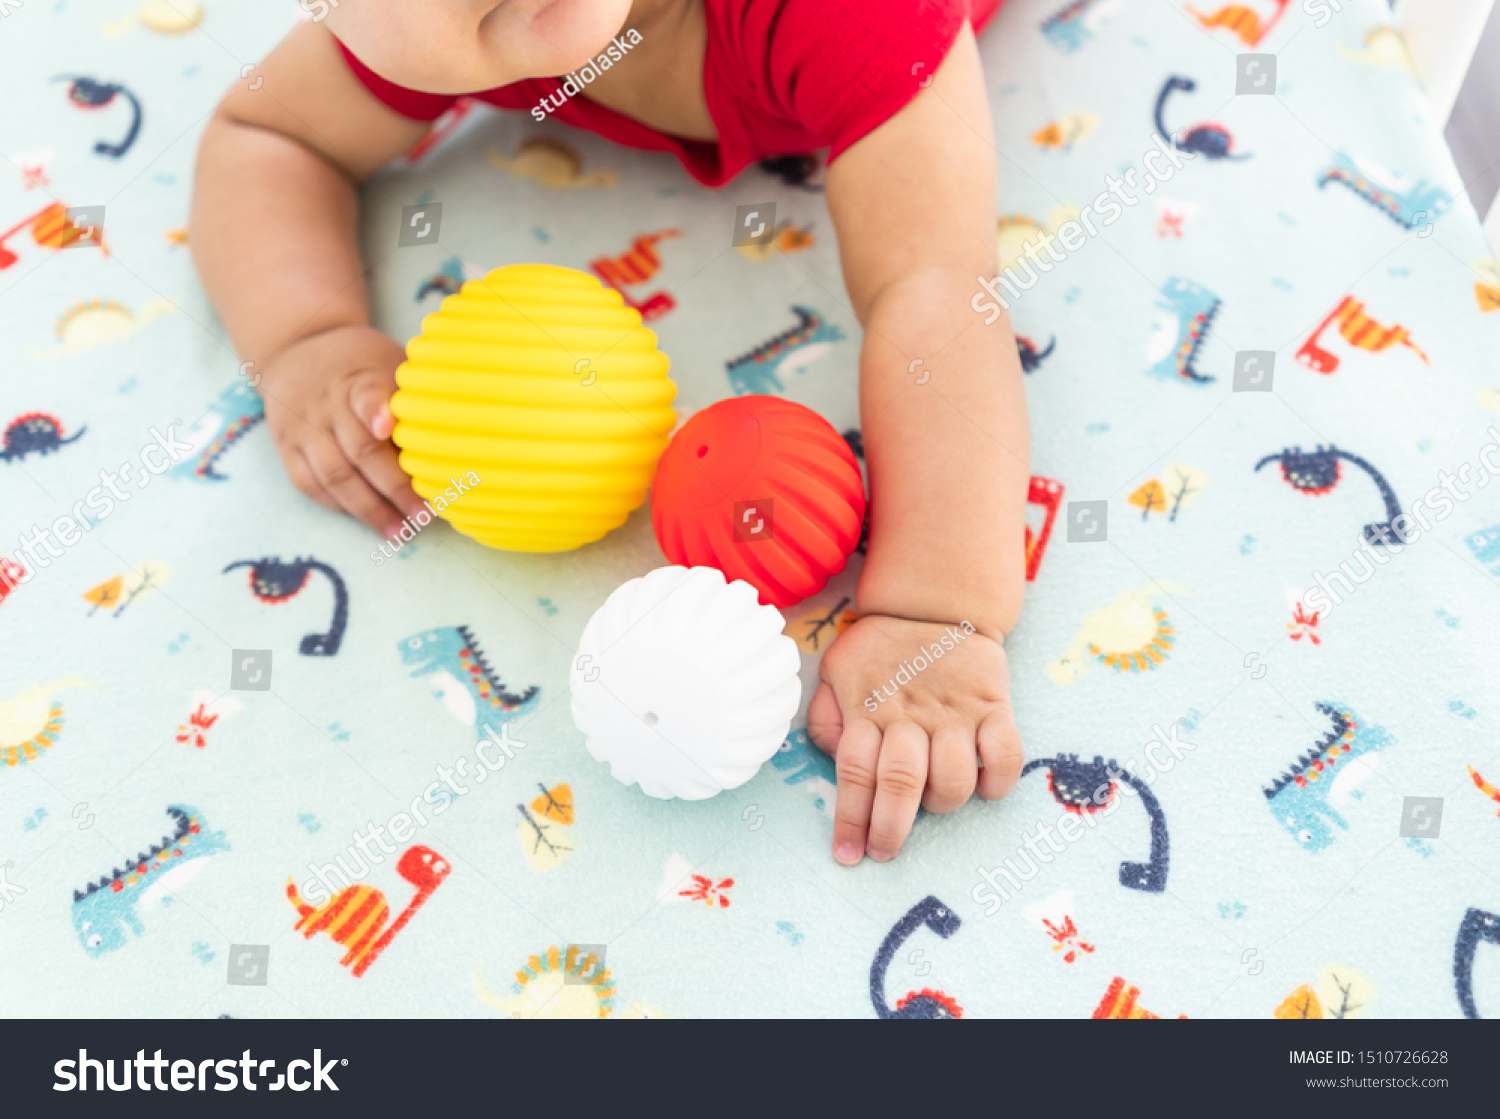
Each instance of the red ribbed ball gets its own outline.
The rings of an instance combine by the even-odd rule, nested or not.
[[[676,434],[659,462],[650,497],[653,525],[660,546],[672,565],[716,567],[730,580],[741,579],[758,588],[761,603],[783,608],[819,592],[843,567],[859,542],[867,502],[859,465],[847,443],[827,421],[804,406],[774,396],[752,395],[722,400],[692,416]]]

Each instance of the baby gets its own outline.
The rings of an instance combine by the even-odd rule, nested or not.
[[[1029,440],[1022,372],[1008,317],[987,324],[970,309],[975,280],[997,273],[993,128],[975,38],[1000,0],[425,0],[322,0],[302,4],[315,18],[298,26],[218,107],[200,143],[189,237],[199,272],[241,358],[254,362],[272,436],[291,480],[305,495],[388,536],[422,505],[396,461],[389,404],[403,347],[371,326],[356,233],[359,183],[420,140],[460,94],[589,129],[632,147],[674,153],[700,183],[720,187],[752,162],[830,148],[825,185],[851,308],[862,324],[861,420],[871,499],[868,550],[857,592],[858,619],[827,648],[808,713],[809,736],[837,762],[833,858],[847,866],[897,855],[921,806],[939,814],[1010,792],[1023,764],[1003,643],[1022,609]],[[896,687],[899,666],[936,644],[953,650]],[[560,81],[592,63],[592,81]]]

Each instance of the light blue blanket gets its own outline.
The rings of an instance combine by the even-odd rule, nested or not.
[[[0,150],[0,277],[0,548],[31,576],[0,600],[0,941],[6,948],[0,1015],[397,1015],[1430,1016],[1500,1011],[1500,838],[1496,619],[1500,616],[1500,442],[1500,273],[1380,1],[1233,10],[1165,2],[1011,0],[981,39],[996,127],[999,239],[1006,264],[1043,233],[1063,242],[997,285],[1024,340],[1034,448],[1032,583],[1008,652],[1030,769],[1008,800],[921,819],[898,861],[843,870],[829,857],[832,767],[797,732],[752,782],[705,802],[659,802],[618,784],[588,755],[568,713],[568,666],[582,626],[614,587],[663,563],[644,508],[601,543],[557,557],[489,552],[439,524],[387,559],[366,530],[301,498],[281,471],[253,388],[205,298],[183,241],[197,138],[218,95],[290,27],[296,5],[202,0],[200,27],[168,35],[151,4],[29,0],[0,19]],[[525,117],[476,109],[419,159],[395,165],[368,188],[364,233],[378,323],[401,340],[467,275],[531,259],[615,274],[671,356],[683,414],[739,391],[776,392],[856,429],[859,329],[843,290],[832,226],[821,193],[754,169],[718,193],[698,188],[675,163]],[[816,599],[786,611],[810,696],[820,650],[855,585],[859,558]],[[778,232],[769,250],[730,248],[735,206],[775,201]],[[395,248],[402,205],[441,202],[440,244]],[[103,243],[58,250],[63,208],[103,205]],[[772,361],[741,360],[811,316],[817,331]],[[60,526],[36,563],[15,551],[32,526]]]

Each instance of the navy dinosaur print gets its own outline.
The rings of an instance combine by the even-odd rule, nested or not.
[[[1034,343],[1028,338],[1017,334],[1015,338],[1019,355],[1024,373],[1029,374],[1037,370],[1044,359],[1051,355],[1055,347],[1056,341],[1055,337],[1048,342],[1047,346],[1044,350],[1038,351]]]
[[[304,588],[313,570],[323,573],[332,583],[335,595],[335,609],[329,632],[322,634],[308,634],[302,638],[299,651],[304,656],[334,656],[339,650],[348,620],[348,594],[344,582],[336,570],[327,564],[309,557],[305,559],[299,558],[288,564],[276,558],[264,558],[257,561],[236,561],[225,568],[224,573],[242,567],[250,567],[250,589],[260,601],[276,604],[287,601]]]
[[[79,108],[89,110],[104,108],[113,103],[116,96],[122,96],[130,104],[132,111],[132,121],[126,134],[119,142],[97,141],[93,150],[98,154],[118,159],[127,153],[136,141],[142,125],[143,111],[140,103],[133,93],[122,84],[101,82],[88,77],[62,75],[52,81],[69,81],[68,96],[70,101]]]
[[[1356,454],[1339,449],[1330,444],[1326,448],[1320,445],[1312,452],[1302,452],[1298,446],[1266,456],[1255,465],[1256,472],[1271,462],[1279,462],[1285,480],[1296,489],[1306,494],[1319,495],[1332,491],[1341,476],[1340,460],[1347,461],[1365,471],[1374,482],[1384,504],[1386,520],[1365,525],[1363,530],[1365,539],[1371,544],[1385,545],[1393,541],[1402,542],[1405,538],[1395,527],[1393,522],[1401,513],[1400,505],[1392,488],[1380,472],[1366,460]]]
[[[1096,756],[1092,762],[1081,762],[1077,755],[1061,754],[1053,758],[1038,759],[1025,764],[1021,776],[1039,768],[1047,768],[1049,789],[1057,803],[1070,811],[1080,814],[1097,812],[1116,799],[1120,782],[1127,784],[1140,799],[1150,821],[1151,849],[1149,863],[1125,861],[1119,866],[1119,880],[1122,887],[1153,893],[1164,892],[1167,880],[1169,864],[1169,835],[1164,813],[1155,795],[1146,784],[1112,759],[1106,763],[1102,756]],[[1099,789],[1108,790],[1102,801],[1096,799]]]
[[[1241,160],[1249,158],[1248,154],[1232,154],[1233,138],[1226,128],[1217,124],[1201,124],[1181,131],[1176,135],[1165,126],[1164,109],[1170,94],[1178,89],[1187,92],[1195,91],[1196,83],[1193,79],[1172,75],[1161,89],[1155,107],[1155,124],[1160,135],[1178,150],[1204,156],[1210,160]]]
[[[82,428],[69,438],[63,439],[63,427],[55,417],[42,413],[29,413],[16,418],[5,429],[0,441],[0,460],[9,461],[19,460],[31,453],[44,455],[78,439],[88,428]]]
[[[1470,907],[1465,916],[1455,942],[1454,969],[1456,993],[1465,1018],[1476,1019],[1481,1018],[1474,1000],[1472,986],[1472,968],[1478,945],[1482,941],[1500,946],[1500,915]]]
[[[893,927],[884,939],[872,963],[870,974],[870,996],[877,1016],[882,1019],[957,1019],[962,1017],[962,1009],[953,999],[942,992],[929,989],[910,993],[898,1000],[894,1009],[887,1004],[885,992],[886,974],[892,961],[905,942],[924,925],[941,938],[950,939],[961,925],[960,917],[934,896],[929,895],[907,912]]]

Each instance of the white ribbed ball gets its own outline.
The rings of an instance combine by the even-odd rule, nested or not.
[[[610,763],[614,778],[657,798],[703,799],[747,782],[783,742],[801,700],[800,658],[795,642],[783,634],[784,620],[775,607],[759,605],[757,589],[742,581],[729,582],[714,568],[668,566],[617,587],[586,625],[570,673],[572,715],[594,759]]]

